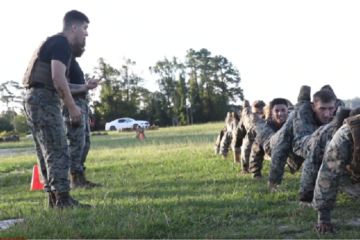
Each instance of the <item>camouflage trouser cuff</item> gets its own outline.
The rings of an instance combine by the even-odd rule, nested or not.
[[[277,179],[277,178],[272,176],[271,173],[271,171],[268,178],[269,183],[270,182],[273,182],[277,184],[278,185],[280,185],[282,181],[281,179]]]
[[[233,151],[236,153],[240,153],[241,152],[241,148],[239,147],[233,147]]]
[[[228,155],[228,150],[222,150],[221,153],[221,155]]]
[[[300,191],[299,194],[299,200],[303,202],[312,202],[313,198],[313,191]]]
[[[331,211],[318,211],[318,223],[331,223]]]

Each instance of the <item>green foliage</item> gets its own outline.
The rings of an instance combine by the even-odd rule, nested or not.
[[[13,120],[13,125],[15,126],[15,129],[14,129],[16,133],[22,133],[24,134],[28,132],[29,130],[26,120],[25,116],[23,115],[17,115],[15,118],[14,122]],[[16,120],[16,124],[14,124],[14,123]]]
[[[239,86],[240,80],[240,75],[237,69],[224,56],[211,56],[211,53],[206,49],[202,49],[197,51],[190,49],[185,56],[185,61],[181,62],[178,58],[174,57],[171,60],[166,58],[155,63],[155,65],[149,68],[150,72],[158,77],[157,82],[160,91],[150,92],[141,85],[144,81],[140,76],[132,71],[136,63],[129,59],[124,58],[124,63],[120,69],[114,68],[103,59],[99,59],[98,65],[95,69],[95,73],[105,77],[106,80],[101,83],[100,100],[93,103],[94,110],[94,114],[97,120],[96,125],[94,129],[104,129],[105,123],[121,117],[129,117],[141,120],[148,120],[150,123],[162,126],[174,126],[222,120],[226,112],[230,110],[231,102],[235,102],[239,100],[243,100],[243,94],[242,90]]]
[[[5,117],[0,117],[0,132],[7,131],[12,131],[13,129],[13,127],[10,121]]]

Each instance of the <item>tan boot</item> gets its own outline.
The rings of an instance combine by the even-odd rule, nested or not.
[[[70,187],[74,190],[75,189],[84,188],[85,186],[84,181],[82,179],[82,171],[80,172],[81,171],[77,171],[74,173],[70,173],[70,177],[71,183]]]
[[[88,204],[83,204],[74,199],[70,196],[69,192],[60,193],[56,192],[55,194],[56,196],[56,200],[55,207],[59,209],[68,208],[78,207],[81,208],[89,208],[92,206]]]
[[[92,181],[87,180],[85,176],[85,172],[83,170],[81,173],[81,180],[85,187],[86,188],[92,188],[101,186],[101,184],[90,182]]]

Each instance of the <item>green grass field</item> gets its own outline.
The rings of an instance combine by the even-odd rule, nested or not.
[[[217,238],[359,238],[358,226],[347,223],[359,216],[358,211],[360,204],[345,194],[339,194],[333,218],[339,233],[320,236],[312,230],[317,220],[317,212],[312,209],[298,206],[298,192],[300,172],[292,176],[287,168],[282,186],[287,188],[286,192],[267,194],[267,178],[270,163],[266,160],[263,172],[264,178],[256,181],[252,180],[251,175],[240,176],[241,167],[232,163],[232,157],[223,161],[219,155],[215,156],[213,149],[215,139],[218,132],[223,126],[223,122],[185,127],[169,128],[146,132],[147,139],[141,140],[134,139],[135,133],[111,133],[107,136],[92,136],[92,147],[87,160],[87,178],[92,181],[101,183],[103,187],[87,190],[77,190],[71,191],[72,196],[82,202],[93,204],[93,209],[55,210],[45,208],[46,194],[42,191],[30,191],[32,168],[36,163],[35,153],[27,153],[10,156],[0,156],[0,220],[19,218],[24,218],[25,221],[0,232],[0,238],[58,238],[94,238]],[[33,147],[32,138],[22,138],[20,143],[0,143],[0,148]]]

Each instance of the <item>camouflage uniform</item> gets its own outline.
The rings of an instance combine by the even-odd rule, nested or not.
[[[86,135],[88,124],[89,126],[88,119],[89,107],[85,99],[73,96],[74,101],[76,105],[80,107],[85,113],[83,113],[82,120],[78,127],[73,127],[70,122],[69,113],[67,108],[63,105],[62,114],[66,129],[66,135],[68,139],[70,152],[70,173],[74,173],[83,171],[82,163],[83,159],[83,155],[86,144]]]
[[[294,128],[293,151],[296,155],[306,158],[306,157],[314,139],[312,134],[323,124],[316,121],[314,115],[311,105],[310,101],[303,101],[298,103],[294,121],[293,124]],[[343,100],[337,99],[336,103],[339,107],[344,105]]]
[[[221,140],[220,145],[220,152],[222,155],[226,155],[228,154],[228,150],[232,141],[233,133],[233,129],[232,118],[230,118],[227,123],[226,126],[226,131]]]
[[[249,162],[252,145],[254,142],[256,134],[255,130],[250,121],[245,117],[243,117],[241,123],[243,125],[246,132],[246,134],[243,140],[241,148],[241,159],[242,169],[246,171],[250,170],[249,169]]]
[[[26,117],[27,123],[33,136],[38,157],[38,164],[40,167],[40,179],[44,186],[44,190],[48,192],[53,191],[57,191],[58,193],[69,192],[70,190],[70,186],[68,178],[69,161],[69,155],[65,132],[60,109],[60,99],[57,93],[54,91],[38,88],[31,88],[26,94],[23,102],[24,110]]]
[[[302,157],[295,155],[292,151],[291,145],[293,137],[293,120],[295,117],[295,113],[294,111],[290,113],[288,118],[282,128],[271,137],[270,141],[271,157],[269,177],[268,179],[270,182],[274,182],[278,184],[281,184],[284,172],[285,164],[286,166],[286,162],[290,168],[291,172],[293,173],[299,169],[304,160]]]
[[[249,171],[255,175],[261,176],[261,171],[265,155],[265,153],[269,159],[271,155],[270,143],[271,139],[274,135],[281,127],[279,127],[272,118],[266,120],[266,124],[270,127],[268,128],[264,128],[264,130],[259,132],[260,135],[257,135],[251,149],[250,158],[250,164]],[[268,132],[269,136],[269,137],[263,140],[261,138],[264,131]]]
[[[309,150],[304,164],[300,181],[300,185],[299,196],[300,201],[311,202],[313,198],[313,194],[317,175],[323,159],[325,148],[328,143],[332,138],[334,128],[335,120],[330,122],[330,123],[320,127],[313,135],[313,140],[309,146]]]
[[[222,139],[226,132],[227,128],[226,124],[221,130],[215,142],[215,148],[214,146],[215,153],[219,153]]]
[[[85,127],[85,145],[83,149],[83,151],[81,157],[81,164],[83,171],[86,169],[85,162],[90,149],[91,143],[91,137],[90,124],[88,118],[85,122],[86,126]],[[90,107],[89,109],[88,116],[92,116],[92,113]]]
[[[312,203],[315,209],[318,210],[318,223],[331,223],[331,212],[333,209],[337,194],[339,189],[347,193],[357,200],[360,200],[360,183],[352,183],[351,176],[345,171],[345,167],[351,163],[353,157],[354,143],[348,124],[344,124],[335,134],[332,139],[327,145],[325,151],[323,161],[318,174],[315,187],[313,201]]]

